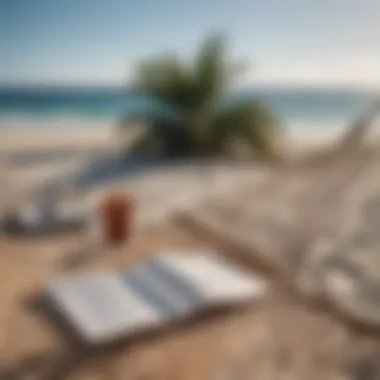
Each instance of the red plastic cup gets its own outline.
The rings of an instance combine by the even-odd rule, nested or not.
[[[116,193],[113,193],[106,196],[102,201],[100,210],[102,227],[105,240],[108,244],[117,245],[127,242],[130,238],[132,234],[134,211],[132,198],[131,197]]]

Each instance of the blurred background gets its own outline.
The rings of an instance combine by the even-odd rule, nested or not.
[[[260,265],[252,271],[264,272],[278,291],[256,309],[241,313],[232,322],[227,318],[137,346],[130,355],[125,352],[79,370],[79,378],[190,379],[247,379],[257,375],[262,379],[380,379],[378,339],[380,277],[378,272],[379,168],[378,161],[380,78],[380,3],[376,0],[321,0],[315,3],[299,0],[172,0],[0,0],[0,275],[4,284],[0,294],[0,379],[22,372],[35,377],[63,344],[34,311],[23,308],[25,299],[40,292],[47,282],[70,271],[80,274],[132,265],[159,249],[197,249],[217,246],[236,258],[242,243],[250,256],[269,263],[263,266],[283,267],[294,288],[329,301],[333,308],[309,309],[275,276],[269,275]],[[131,229],[121,247],[113,248],[105,243],[99,210],[103,199],[112,192],[126,196]],[[204,352],[211,342],[212,356]],[[359,329],[346,318],[365,326]]]

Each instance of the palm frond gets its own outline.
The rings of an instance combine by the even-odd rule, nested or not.
[[[194,83],[185,65],[175,56],[167,56],[161,58],[143,63],[140,66],[136,78],[136,87],[142,92],[160,100],[175,109],[185,111],[194,107],[197,102],[197,95]]]
[[[254,100],[248,100],[237,104],[221,112],[216,119],[209,136],[209,141],[213,149],[225,150],[236,141],[243,143],[254,152],[261,155],[272,156],[276,153],[275,140],[279,127],[276,117],[269,108],[265,106],[262,102]]]
[[[148,130],[133,141],[130,147],[128,147],[128,153],[133,155],[138,154],[136,155],[153,156],[160,156],[162,153],[162,147],[161,143],[152,132]]]
[[[177,55],[167,55],[141,63],[136,73],[136,88],[152,99],[156,99],[170,111],[161,112],[151,113],[138,111],[132,116],[141,120],[149,127],[150,138],[145,137],[136,145],[138,150],[146,147],[153,151],[159,150],[160,154],[175,156],[192,154],[194,155],[225,152],[231,144],[238,141],[246,146],[252,151],[265,155],[273,155],[275,151],[274,143],[278,128],[275,117],[265,105],[259,102],[250,100],[238,103],[226,109],[219,110],[222,99],[229,89],[232,82],[244,67],[241,63],[230,61],[227,54],[225,40],[222,34],[215,34],[208,37],[201,46],[197,55],[190,65],[183,61]]]
[[[143,119],[143,125],[145,126],[146,132],[139,137],[133,145],[132,149],[132,153],[165,156],[185,156],[194,153],[195,142],[193,141],[194,137],[189,124],[184,121],[187,119],[175,119],[162,114],[160,115],[141,115],[141,122]]]
[[[212,102],[220,96],[225,89],[225,83],[227,71],[226,51],[225,40],[221,34],[216,34],[206,39],[200,49],[194,65],[194,73],[197,83],[199,91],[199,99],[203,104]]]

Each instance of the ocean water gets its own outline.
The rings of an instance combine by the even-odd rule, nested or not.
[[[109,127],[115,125],[122,116],[138,111],[151,112],[160,109],[161,105],[147,98],[132,92],[124,91],[117,89],[100,89],[96,90],[72,89],[49,90],[45,89],[0,89],[0,129],[22,126],[28,126],[32,127],[45,126],[52,128],[66,128],[73,126]],[[280,120],[289,130],[316,131],[328,132],[334,130],[339,130],[351,122],[376,100],[380,97],[380,93],[357,91],[297,89],[265,89],[257,90],[247,89],[229,96],[227,100],[252,97],[262,99],[272,107]]]

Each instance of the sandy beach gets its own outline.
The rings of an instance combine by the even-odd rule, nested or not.
[[[379,27],[380,1],[215,1],[132,2],[115,0],[33,1],[0,1],[0,363],[0,380],[380,380],[380,62]]]
[[[89,185],[79,194],[92,204],[109,188],[115,188],[130,193],[135,199],[138,211],[142,219],[151,221],[171,213],[177,208],[188,207],[213,193],[229,192],[250,182],[262,182],[269,174],[267,169],[254,165],[253,169],[246,165],[231,165],[218,162],[205,164],[194,162],[165,165],[159,168],[142,168],[130,177],[128,170],[120,174],[111,174],[115,170],[111,160],[123,149],[116,131],[104,129],[100,130],[82,129],[78,131],[71,129],[65,132],[31,129],[30,131],[20,130],[1,132],[0,163],[3,188],[2,202],[14,199],[30,199],[31,194],[38,194],[38,188],[60,181],[64,185],[62,178],[78,179],[82,176]],[[92,178],[91,169],[97,166],[104,166],[101,173]],[[106,163],[110,158],[111,164]]]
[[[313,182],[304,177],[284,181],[276,169],[259,164],[210,162],[206,165],[194,162],[155,168],[150,167],[131,177],[116,176],[104,181],[101,174],[81,191],[79,197],[91,207],[95,207],[98,199],[109,188],[121,189],[135,198],[137,217],[136,233],[128,247],[117,250],[104,250],[101,255],[84,262],[76,267],[68,269],[63,265],[83,245],[84,237],[77,234],[47,237],[33,240],[24,239],[0,238],[1,259],[0,268],[3,280],[8,285],[1,290],[2,310],[0,317],[0,375],[14,371],[28,374],[30,379],[40,379],[43,373],[50,371],[56,357],[66,346],[66,340],[36,312],[26,310],[25,301],[36,295],[46,281],[64,273],[89,273],[132,265],[156,249],[191,249],[210,248],[210,243],[179,227],[171,220],[171,216],[181,210],[191,210],[197,206],[207,213],[206,203],[212,210],[213,204],[233,201],[238,210],[245,209],[244,202],[261,214],[273,215],[282,204],[290,204],[304,188],[313,186]],[[216,379],[257,377],[261,379],[286,378],[329,379],[340,380],[353,371],[360,371],[361,366],[371,366],[379,352],[376,340],[367,332],[354,329],[325,310],[315,310],[296,299],[279,285],[271,296],[262,303],[241,313],[202,323],[132,347],[104,357],[86,362],[74,368],[73,378],[122,379],[126,378],[183,379]],[[20,197],[36,191],[44,184],[64,178],[78,178],[93,164],[117,153],[121,143],[112,131],[89,130],[57,132],[29,131],[4,132],[0,139],[1,175],[6,191],[2,194],[4,206],[19,191]],[[332,140],[308,136],[309,148],[319,148]],[[306,137],[291,146],[292,152],[299,151],[306,141]],[[282,194],[274,203],[270,195]],[[278,221],[284,215],[278,213]]]
[[[66,175],[83,172],[94,160],[120,152],[123,143],[134,136],[135,132],[123,136],[123,142],[120,141],[120,135],[112,128],[97,128],[91,127],[74,129],[76,127],[66,128],[60,132],[54,128],[29,126],[10,128],[0,127],[0,159],[1,179],[3,184],[19,191],[37,187]],[[337,134],[315,133],[311,134],[302,132],[290,134],[284,142],[284,148],[287,154],[295,156],[301,152],[308,152],[334,143]],[[163,174],[155,174],[153,179],[149,180],[143,175],[139,176],[144,187],[155,185],[159,182],[165,182],[169,186],[168,182],[173,181],[173,187],[177,186],[176,182],[184,180],[195,183],[200,181],[191,174],[196,172],[191,166],[196,167],[197,163],[183,166],[179,169],[169,169],[166,178],[161,180],[157,179]],[[230,182],[234,178],[228,176],[232,174],[222,173],[226,183]],[[223,164],[217,165],[210,171],[220,173]],[[134,187],[139,187],[136,181],[127,181]],[[182,178],[178,177],[177,171],[181,172]],[[183,189],[189,189],[187,184]]]

